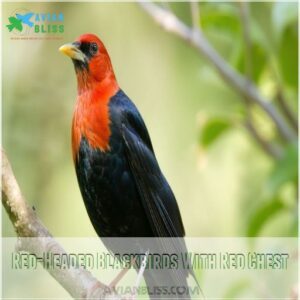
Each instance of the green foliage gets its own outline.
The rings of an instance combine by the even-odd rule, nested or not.
[[[201,10],[200,25],[202,29],[209,38],[211,42],[218,50],[221,54],[234,64],[239,57],[242,50],[242,46],[240,37],[241,35],[241,26],[238,7],[235,3],[201,3]]]
[[[247,226],[247,236],[253,237],[259,235],[265,226],[275,218],[278,214],[286,212],[291,208],[295,210],[295,214],[291,214],[292,222],[292,226],[290,234],[297,235],[297,230],[295,226],[295,220],[297,220],[296,201],[296,195],[292,194],[292,199],[290,199],[292,203],[290,208],[286,205],[281,192],[282,188],[288,184],[294,186],[295,190],[297,189],[298,175],[298,150],[297,145],[293,144],[287,147],[282,158],[274,163],[273,169],[271,171],[266,183],[267,194],[271,196],[266,200],[261,199],[260,202],[250,216]]]
[[[279,51],[279,64],[282,76],[285,82],[290,86],[297,89],[298,81],[298,22],[293,22],[283,30],[283,33],[280,40]]]
[[[273,4],[272,17],[272,23],[275,34],[277,38],[278,41],[283,34],[285,34],[283,32],[286,27],[293,23],[298,22],[298,4],[295,2],[276,2]]]
[[[283,184],[290,182],[297,185],[298,179],[298,149],[297,145],[293,144],[287,147],[283,156],[279,161],[276,161],[273,169],[268,180],[267,185],[268,191],[273,195],[279,192],[279,190]]]
[[[210,119],[203,127],[201,131],[200,139],[200,143],[204,148],[208,148],[211,145],[227,131],[231,126],[231,122],[225,119],[220,119],[216,118],[214,119]]]
[[[207,5],[203,4],[201,11],[200,25],[201,25],[203,29],[208,30],[213,30],[219,32],[226,32],[230,34],[230,35],[234,34],[238,34],[241,32],[241,28],[237,8],[231,4],[225,3],[221,4],[219,3],[216,5],[211,4]]]
[[[223,40],[223,47],[228,44],[228,40],[223,38],[226,36],[233,42],[231,45],[231,51],[227,51],[228,59],[237,70],[246,75],[246,60],[250,59],[253,81],[258,82],[263,70],[271,65],[274,68],[279,66],[281,75],[286,83],[297,90],[298,78],[298,32],[297,3],[291,3],[277,2],[272,5],[269,3],[255,3],[249,4],[250,10],[250,21],[249,19],[251,47],[250,49],[245,49],[246,46],[243,40],[243,31],[241,27],[241,17],[239,14],[239,3],[203,3],[201,6],[201,25],[204,31],[209,35],[213,32],[212,42],[219,47]],[[248,52],[250,52],[250,58],[246,58]]]
[[[248,19],[250,47],[248,50],[244,35],[244,25],[241,21],[240,3],[201,3],[201,26],[210,41],[226,60],[241,74],[250,75],[255,84],[274,102],[276,93],[279,88],[284,91],[287,106],[294,102],[290,95],[297,94],[298,88],[298,4],[290,2],[262,3],[247,3],[249,12]],[[296,138],[294,144],[289,144],[285,141],[278,139],[279,135],[276,131],[276,127],[262,115],[259,122],[254,118],[254,124],[263,137],[266,128],[271,128],[268,137],[268,142],[278,144],[282,147],[283,155],[281,159],[271,158],[272,167],[261,186],[263,192],[256,194],[250,209],[249,217],[246,221],[246,235],[251,236],[259,235],[264,227],[279,214],[287,209],[284,203],[291,203],[291,209],[297,212],[296,197],[298,175],[298,151]],[[200,143],[204,148],[208,148],[227,132],[231,125],[231,121],[213,117],[201,128]],[[292,192],[288,194],[281,193],[285,186],[292,186]],[[240,106],[236,112],[245,111],[245,106]],[[246,113],[239,116],[245,119]],[[294,108],[290,107],[292,113]]]
[[[262,73],[263,69],[264,70],[267,63],[267,58],[268,60],[267,54],[261,44],[260,44],[256,42],[251,45],[251,73],[253,81],[258,82]],[[246,64],[246,57],[247,53],[246,53],[245,49],[241,49],[239,54],[239,58],[237,62],[237,68],[241,73],[245,74],[247,73]]]

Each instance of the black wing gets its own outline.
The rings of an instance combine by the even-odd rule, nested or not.
[[[174,195],[169,185],[161,171],[155,156],[150,138],[146,127],[143,120],[136,107],[126,95],[120,90],[114,102],[114,111],[117,112],[119,126],[122,136],[125,151],[131,172],[138,190],[140,200],[144,208],[149,223],[152,229],[154,237],[168,237],[172,239],[162,239],[156,240],[160,248],[166,251],[165,253],[185,253],[187,251],[184,239],[180,238],[185,235],[184,229],[178,205]],[[169,274],[174,282],[179,286],[187,285],[186,278],[189,272],[196,280],[196,278],[189,262],[188,270],[174,271]],[[178,237],[180,239],[173,239]]]
[[[124,112],[123,113],[121,129],[128,160],[134,179],[138,189],[141,201],[146,213],[154,235],[158,237],[182,237],[185,233],[179,209],[174,195],[170,187],[160,169],[154,153],[149,135],[145,125],[140,115],[134,106]]]

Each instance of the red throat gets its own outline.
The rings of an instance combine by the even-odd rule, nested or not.
[[[100,82],[89,81],[89,78],[80,78],[78,82],[78,95],[72,122],[72,152],[74,161],[76,160],[81,140],[84,136],[93,149],[99,149],[102,151],[109,151],[110,126],[109,105],[110,98],[116,94],[119,88],[113,73],[111,73]]]
[[[109,150],[110,127],[109,104],[111,97],[115,95],[119,89],[113,70],[109,55],[105,47],[99,38],[92,34],[83,34],[76,41],[85,57],[85,61],[79,64],[74,60],[77,79],[78,91],[77,100],[73,117],[72,130],[72,149],[74,162],[76,160],[82,138],[86,138],[91,148],[103,151]],[[91,49],[93,45],[93,52]]]

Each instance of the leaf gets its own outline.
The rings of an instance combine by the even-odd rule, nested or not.
[[[270,175],[267,181],[267,189],[270,196],[269,200],[262,203],[250,217],[247,228],[247,236],[256,236],[260,233],[267,223],[268,223],[278,214],[284,210],[288,210],[288,207],[283,200],[285,198],[279,198],[278,194],[282,186],[288,183],[297,184],[298,180],[298,151],[297,144],[291,144],[286,147],[283,158],[276,162]]]
[[[284,30],[288,25],[297,21],[298,15],[298,4],[295,2],[276,2],[273,4],[272,17],[272,21],[276,36],[277,39],[279,40]]]
[[[251,69],[254,82],[258,82],[261,74],[265,67],[267,62],[268,58],[267,54],[264,48],[258,43],[253,43],[251,49]],[[244,48],[240,48],[240,56],[237,63],[237,68],[241,73],[246,74],[246,61],[245,63],[246,57],[245,58],[246,52]]]
[[[204,126],[201,131],[200,139],[200,143],[203,147],[207,148],[208,147],[213,143],[228,130],[231,126],[232,125],[228,120],[224,119],[210,119]]]
[[[294,88],[298,89],[298,23],[294,22],[285,28],[282,35],[280,42],[278,54],[279,58],[279,65],[284,81],[289,85]]]
[[[256,237],[268,221],[271,219],[283,209],[285,208],[285,207],[280,199],[276,198],[275,198],[263,203],[260,207],[258,207],[250,218],[249,223],[248,221],[248,226],[246,235],[249,237]]]
[[[201,7],[201,28],[208,30],[215,30],[219,32],[223,32],[225,31],[232,34],[240,33],[240,21],[238,13],[236,7],[233,6],[227,3],[225,4],[218,3],[218,5],[214,5],[211,3]]]
[[[250,7],[252,38],[256,41],[260,42],[261,46],[265,47],[266,51],[270,52],[274,51],[275,43],[274,31],[271,17],[272,15],[273,3],[269,2],[251,2]]]
[[[283,158],[276,163],[267,182],[267,190],[271,195],[275,195],[278,191],[280,187],[284,184],[288,182],[297,183],[298,181],[298,148],[296,144],[292,144],[287,147],[284,154]]]

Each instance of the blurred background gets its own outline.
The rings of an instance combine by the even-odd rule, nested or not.
[[[232,67],[245,76],[249,74],[249,54],[251,58],[251,78],[259,90],[279,111],[284,121],[293,133],[295,139],[287,141],[281,137],[273,123],[259,107],[245,105],[245,100],[221,78],[209,62],[187,43],[162,29],[135,3],[3,3],[3,28],[12,13],[20,8],[35,12],[62,12],[64,16],[64,33],[55,35],[61,40],[12,40],[7,28],[3,29],[3,105],[2,109],[3,125],[3,144],[25,197],[54,236],[96,236],[88,218],[79,190],[71,157],[70,130],[73,109],[76,97],[76,86],[75,75],[71,61],[57,51],[59,46],[86,32],[97,34],[103,41],[109,51],[119,84],[138,107],[147,125],[159,163],[175,194],[180,207],[187,236],[297,236],[297,176],[298,160],[296,123],[298,115],[298,3],[272,2],[247,4],[250,44],[246,44],[243,32],[243,10],[238,3],[224,3],[202,2],[200,6],[199,26],[213,46]],[[176,14],[179,18],[190,26],[192,22],[190,3],[166,3],[162,5]],[[276,155],[264,150],[247,125],[250,109],[252,124],[259,133],[264,143],[277,149]],[[14,231],[5,211],[2,212],[3,236],[14,236]]]

